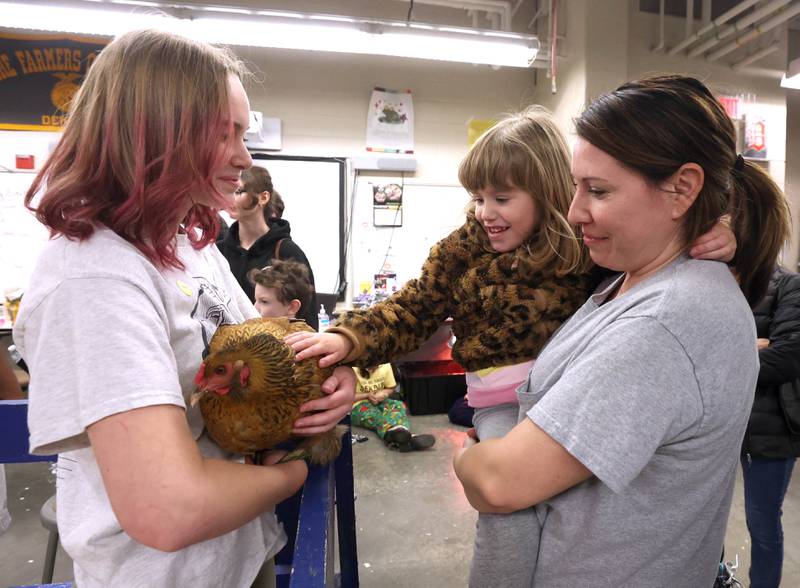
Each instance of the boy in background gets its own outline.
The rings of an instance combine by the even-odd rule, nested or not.
[[[282,317],[295,318],[301,309],[310,303],[312,290],[308,268],[304,264],[291,260],[275,260],[271,265],[261,270],[253,270],[247,275],[255,286],[255,308],[263,318],[275,318]]]

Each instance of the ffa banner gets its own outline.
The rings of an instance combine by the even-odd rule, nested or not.
[[[15,35],[2,33],[0,37],[0,130],[24,130],[61,131],[70,102],[77,91],[82,80],[97,55],[109,41],[105,40],[67,36],[40,35],[32,36]]]

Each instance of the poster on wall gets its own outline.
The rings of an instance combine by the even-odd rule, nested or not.
[[[383,185],[373,184],[372,188],[373,192],[373,225],[377,227],[397,227],[402,226],[402,204],[403,188],[399,185],[394,183]]]
[[[96,57],[109,40],[96,38],[61,35],[23,35],[0,33],[0,130],[60,131],[63,126],[70,102],[77,91],[86,73]]]
[[[382,88],[374,88],[367,116],[367,151],[393,153],[414,153],[414,117],[412,96],[410,91],[395,91]]]
[[[745,136],[746,138],[745,147],[742,153],[743,156],[758,159],[767,159],[766,136],[766,121],[761,117],[751,115],[746,117],[745,128]]]

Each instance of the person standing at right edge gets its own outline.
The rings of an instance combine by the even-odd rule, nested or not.
[[[751,562],[749,574],[751,588],[779,588],[782,573],[783,555],[782,505],[791,477],[796,458],[800,453],[800,388],[796,385],[800,374],[800,275],[777,266],[772,276],[766,296],[753,310],[757,330],[760,366],[754,402],[742,447],[741,459],[743,475],[746,520],[751,539]]]

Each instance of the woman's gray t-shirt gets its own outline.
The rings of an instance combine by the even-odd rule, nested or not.
[[[661,586],[665,580],[675,586],[712,586],[716,572],[729,511],[739,450],[751,406],[758,370],[753,314],[725,264],[680,258],[618,298],[606,301],[617,286],[616,280],[593,295],[552,339],[537,360],[526,385],[520,387],[521,418],[524,414],[594,473],[594,477],[536,506],[544,525],[535,577],[537,588],[561,586]]]

